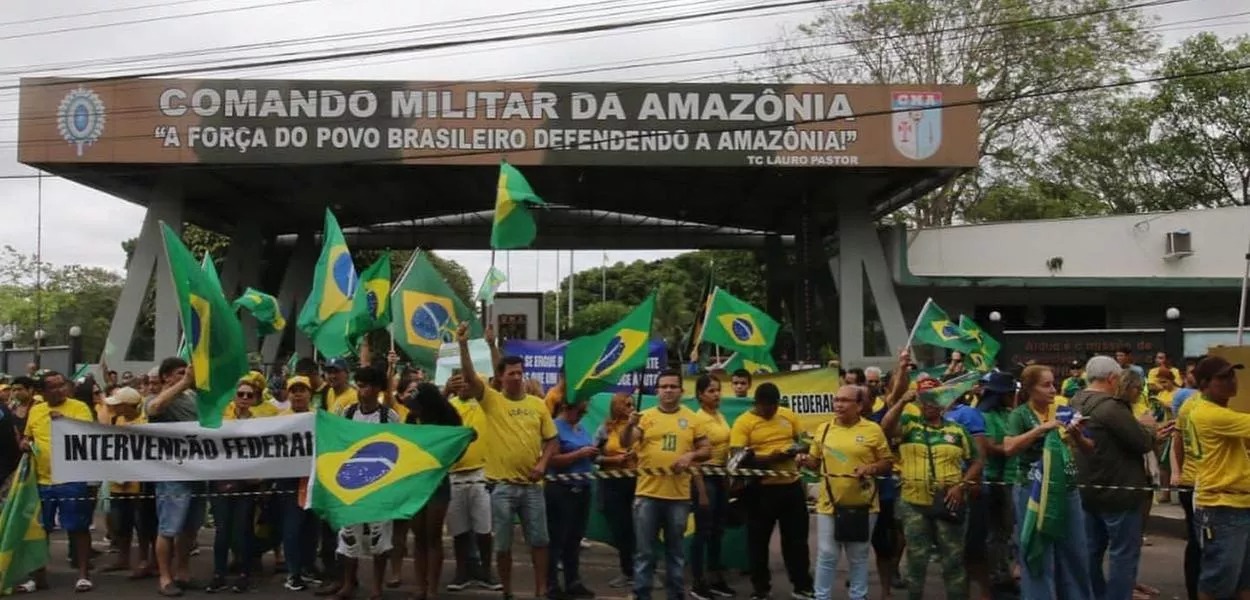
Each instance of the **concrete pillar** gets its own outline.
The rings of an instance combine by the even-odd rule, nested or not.
[[[298,313],[302,306],[298,299],[307,298],[311,290],[313,273],[320,249],[315,231],[300,232],[289,259],[280,284],[277,297],[280,308],[287,321],[287,329],[293,337],[295,351],[302,357],[311,357],[313,354],[312,341],[296,329]],[[266,363],[275,363],[282,358],[279,354],[283,340],[288,333],[266,337],[262,345],[262,361]],[[271,245],[270,252],[276,250]]]
[[[231,237],[231,242],[222,267],[221,278],[223,289],[228,300],[233,302],[247,287],[258,286],[264,246],[264,241],[258,224],[252,220],[244,220]],[[249,317],[242,317],[241,322],[245,339],[249,341],[248,352],[256,350],[257,330],[255,320]]]
[[[145,372],[152,364],[148,361],[130,361],[128,354],[147,292],[155,275],[156,301],[155,345],[153,357],[155,361],[176,354],[179,341],[178,304],[165,258],[160,226],[162,220],[180,234],[182,227],[182,199],[180,189],[173,185],[161,185],[150,202],[128,267],[125,281],[110,325],[104,359],[113,369]]]
[[[838,214],[837,248],[835,257],[830,260],[830,269],[837,287],[840,334],[839,339],[839,351],[843,367],[861,367],[867,365],[890,366],[895,358],[891,356],[866,356],[865,337],[864,283],[866,279],[885,334],[889,354],[906,344],[908,333],[882,245],[866,199],[839,198],[837,202]]]

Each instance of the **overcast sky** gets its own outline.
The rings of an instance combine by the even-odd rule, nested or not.
[[[302,45],[249,51],[252,56],[404,43],[430,37],[430,32],[326,38],[454,21],[431,35],[447,40],[495,34],[502,28],[481,19],[525,11],[550,10],[512,18],[509,29],[536,30],[587,23],[692,13],[756,3],[751,0],[528,0],[524,2],[489,0],[450,2],[383,0],[156,0],[7,0],[0,26],[0,176],[33,175],[35,171],[16,163],[17,93],[10,88],[21,75],[52,74],[66,76],[141,71],[162,65],[215,64],[241,53],[180,55],[284,40],[314,39]],[[523,77],[591,81],[713,81],[733,79],[742,58],[715,58],[774,40],[784,31],[812,18],[815,9],[802,7],[732,18],[611,32],[579,39],[535,40],[430,53],[393,55],[336,62],[300,64],[260,70],[209,73],[203,76],[347,79],[447,80]],[[137,235],[144,213],[140,207],[58,178],[0,179],[0,242],[32,254],[36,247],[35,213],[42,183],[44,259],[55,264],[86,264],[121,271],[124,259],[119,242]],[[1227,35],[1250,33],[1250,7],[1245,0],[1190,0],[1155,8],[1165,40],[1171,43],[1205,29]],[[557,280],[554,252],[514,251],[510,255],[512,291],[551,289]],[[488,252],[447,252],[443,254],[464,264],[476,281],[487,271]],[[712,59],[657,67],[606,69],[602,67],[695,57]],[[608,252],[610,262],[673,256],[674,252],[619,252]],[[579,251],[575,265],[580,269],[598,266],[604,261],[602,251]],[[560,273],[568,273],[568,252],[563,252]],[[587,68],[601,69],[592,74],[562,75]],[[72,70],[50,71],[48,66],[73,66]],[[148,62],[117,62],[147,56]],[[99,24],[133,22],[102,28]]]

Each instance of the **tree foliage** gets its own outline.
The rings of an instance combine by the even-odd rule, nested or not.
[[[1158,47],[1156,37],[1146,31],[1150,20],[1128,0],[872,0],[849,9],[843,4],[830,5],[817,19],[782,39],[770,54],[769,66],[751,74],[757,78],[829,83],[924,84],[963,84],[976,86],[980,98],[994,100],[981,106],[979,149],[982,167],[945,185],[908,209],[907,218],[918,226],[947,225],[970,214],[997,214],[1001,209],[979,209],[984,201],[1010,206],[1020,199],[1004,195],[1003,186],[1014,187],[1038,173],[1038,162],[1050,153],[1056,141],[1080,134],[1080,113],[1111,98],[1111,93],[1070,93],[1063,90],[1109,83],[1128,77],[1131,69],[1150,61]],[[1040,209],[1042,213],[1067,212],[1054,206]],[[1019,214],[1019,206],[1005,214]]]
[[[654,290],[657,294],[656,312],[653,333],[675,348],[688,341],[695,321],[708,291],[709,281],[762,308],[766,306],[763,269],[751,251],[706,250],[684,253],[675,257],[654,261],[619,262],[613,265],[585,270],[572,277],[574,306],[573,327],[569,329],[567,311],[570,276],[560,280],[561,294],[559,298],[561,317],[560,337],[566,339],[597,332],[614,323],[639,304]],[[550,291],[545,295],[546,335],[555,337],[556,294]]]
[[[68,344],[70,327],[81,327],[84,352],[86,357],[98,356],[102,352],[123,281],[119,275],[105,269],[75,265],[55,266],[44,261],[38,270],[35,256],[23,255],[7,244],[0,252],[0,330],[13,335],[15,345],[21,347],[33,346],[35,330],[42,329],[45,333],[43,345]],[[37,283],[36,270],[42,271]]]

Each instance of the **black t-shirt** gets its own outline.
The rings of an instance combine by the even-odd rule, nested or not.
[[[22,432],[17,430],[17,419],[8,407],[0,403],[0,482],[7,480],[16,469],[20,461],[21,454],[17,436]]]

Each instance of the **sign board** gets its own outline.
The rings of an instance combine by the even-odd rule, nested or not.
[[[705,84],[142,79],[106,80],[40,78],[21,80],[18,156],[22,163],[97,163],[300,164],[377,162],[383,164],[494,164],[505,158],[515,165],[760,167],[975,167],[978,163],[978,111],[974,86],[908,85],[807,85],[732,83]]]
[[[1096,331],[1047,332],[1007,331],[1003,336],[1000,353],[1010,365],[1025,363],[1031,360],[1060,369],[1059,374],[1066,374],[1066,368],[1073,360],[1083,362],[1095,354],[1113,355],[1121,348],[1128,347],[1133,349],[1133,362],[1137,364],[1152,364],[1155,353],[1164,349],[1164,336],[1162,330],[1102,330]]]

